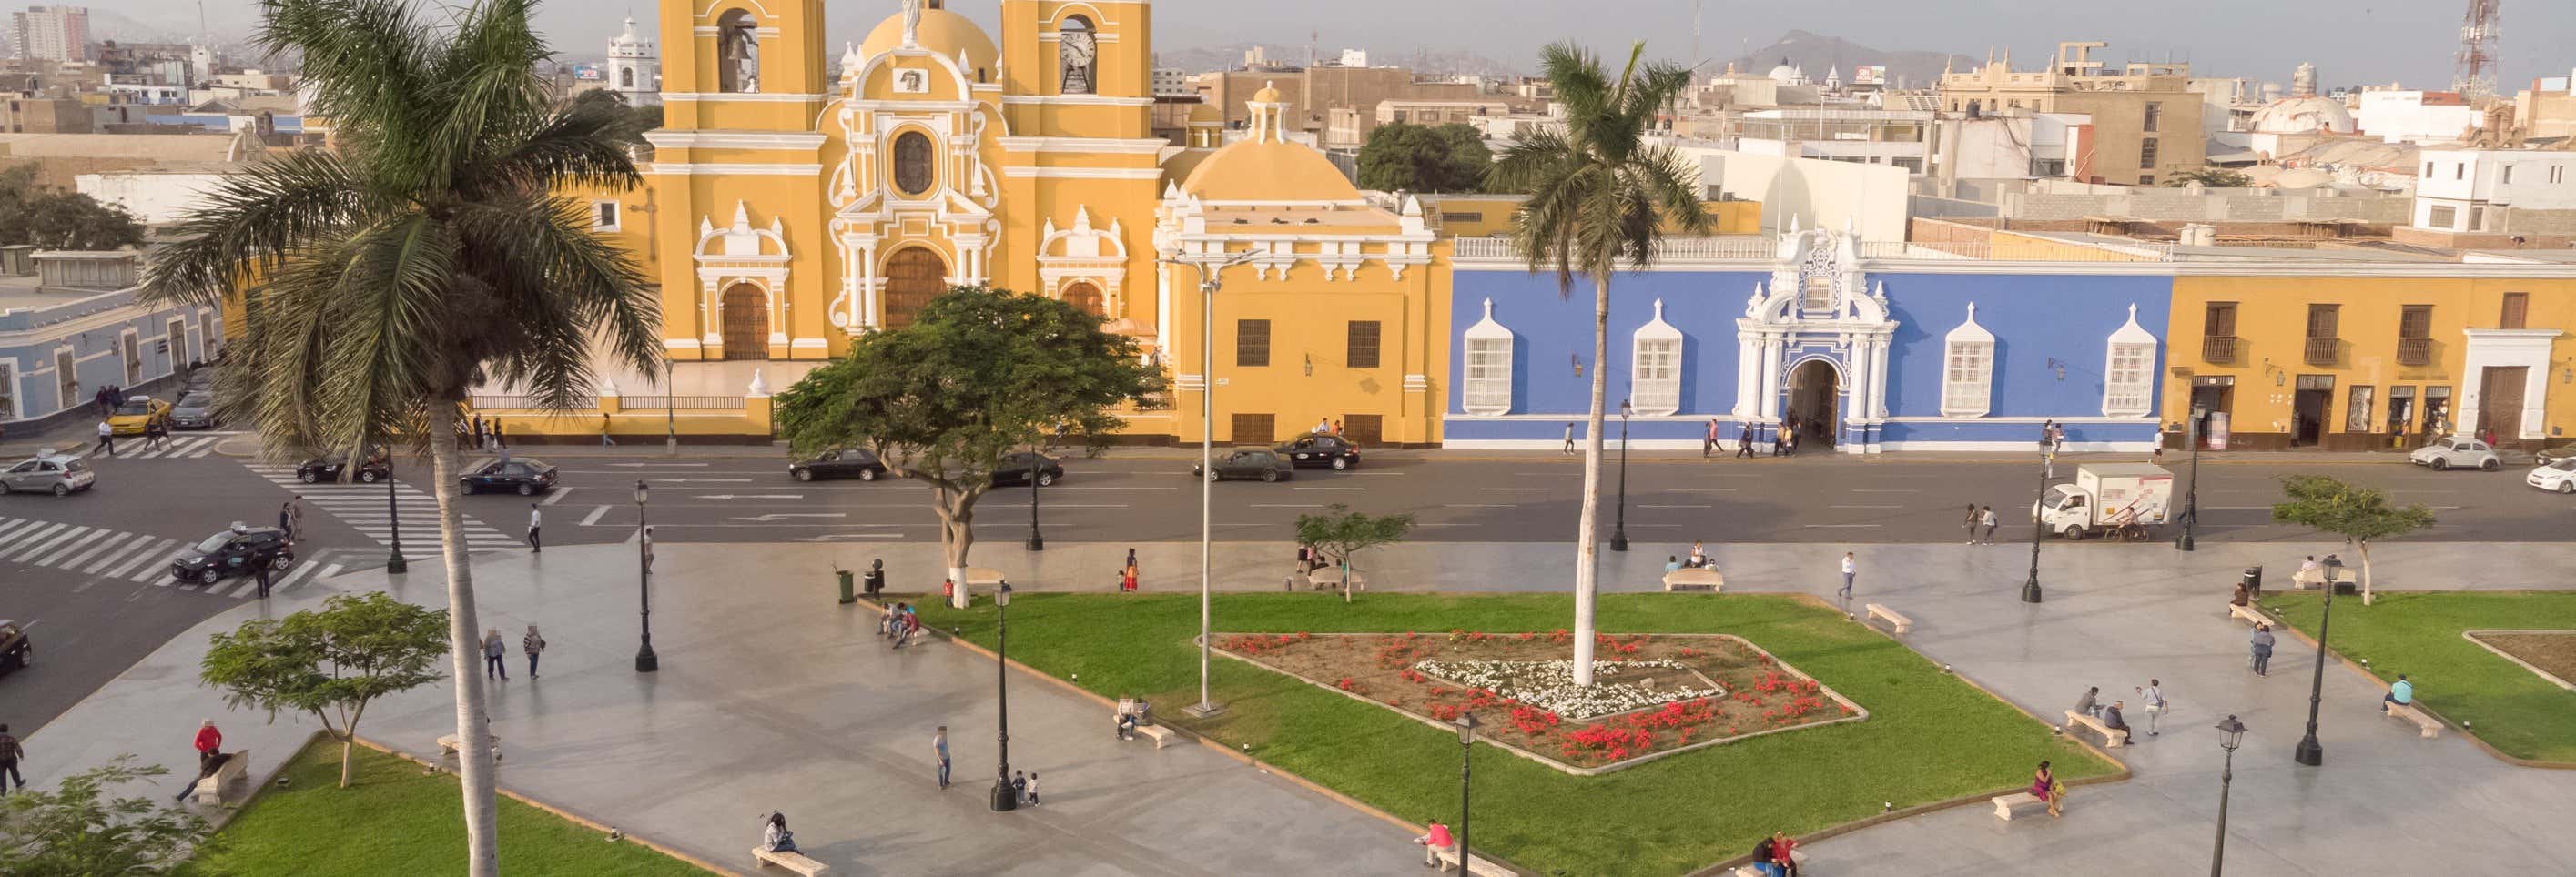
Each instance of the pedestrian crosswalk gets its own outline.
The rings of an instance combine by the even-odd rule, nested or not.
[[[236,598],[254,597],[258,588],[255,577],[227,578],[210,586],[174,580],[168,569],[169,559],[188,543],[182,540],[106,528],[22,518],[0,517],[0,563],[50,568],[85,577],[103,577]],[[344,563],[302,562],[272,581],[271,594],[291,589],[311,579],[333,577],[345,569]]]
[[[412,545],[423,549],[436,546],[440,537],[435,498],[408,485],[394,484],[392,501],[388,501],[386,484],[301,483],[295,466],[248,462],[250,470],[302,497],[311,505],[373,539],[380,546],[390,546],[396,523],[396,514]],[[485,552],[523,547],[521,538],[509,535],[467,516],[463,520],[468,551]]]
[[[226,436],[205,434],[172,436],[157,447],[149,447],[141,437],[119,438],[116,449],[116,457],[122,459],[162,459],[201,458],[213,455],[217,445]]]

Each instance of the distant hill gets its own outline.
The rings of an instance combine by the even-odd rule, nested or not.
[[[1900,77],[1912,88],[1926,88],[1936,81],[1947,63],[1955,63],[1958,69],[1967,70],[1978,62],[1967,57],[1927,51],[1885,51],[1802,30],[1792,30],[1776,42],[1733,61],[1741,71],[1765,73],[1783,62],[1803,68],[1811,79],[1821,81],[1837,66],[1847,81],[1857,66],[1886,66],[1891,78]]]

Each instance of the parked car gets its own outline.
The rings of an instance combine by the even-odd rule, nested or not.
[[[1275,445],[1272,450],[1279,455],[1290,459],[1293,466],[1327,466],[1336,470],[1343,470],[1357,466],[1360,461],[1360,452],[1358,447],[1339,436],[1318,434],[1305,436]]]
[[[0,493],[25,492],[49,492],[58,497],[93,487],[96,479],[96,473],[80,458],[53,453],[49,451],[20,462],[0,472]]]
[[[2526,483],[2534,487],[2563,494],[2576,493],[2576,457],[2561,457],[2533,469],[2526,476]]]
[[[2535,463],[2543,465],[2562,459],[2576,458],[2576,444],[2548,448],[2535,452]]]
[[[1270,448],[1237,448],[1215,458],[1212,472],[1193,465],[1192,475],[1205,477],[1212,481],[1219,481],[1231,478],[1256,478],[1265,482],[1276,482],[1293,476],[1293,464]]]
[[[886,475],[889,471],[872,451],[861,449],[830,450],[810,459],[792,462],[788,466],[789,473],[799,481],[841,478],[856,478],[870,482]]]
[[[997,465],[992,477],[993,486],[1028,484],[1034,471],[1038,486],[1051,485],[1065,473],[1059,461],[1053,458],[1027,452],[1017,452],[1005,456]]]
[[[339,481],[347,464],[347,455],[335,453],[305,460],[300,463],[297,470],[299,480],[307,484]],[[361,483],[373,484],[391,476],[390,456],[383,446],[371,446],[358,468],[354,478]]]
[[[2445,437],[2410,453],[2409,461],[2439,471],[2454,468],[2471,467],[2484,471],[2497,471],[2501,464],[2499,456],[2489,445],[2476,439],[2464,437]]]
[[[513,491],[524,497],[551,489],[557,483],[557,467],[538,460],[523,458],[485,460],[470,467],[460,477],[461,487],[469,494],[490,490]]]
[[[289,569],[294,563],[294,551],[283,531],[273,528],[252,528],[237,522],[231,527],[184,548],[172,559],[170,570],[176,580],[212,586],[226,577],[250,573],[263,565],[277,572]]]
[[[23,668],[31,662],[32,643],[21,624],[11,619],[0,619],[0,671],[12,671]]]
[[[114,435],[142,435],[145,431],[148,423],[158,422],[165,425],[169,422],[171,406],[169,402],[146,396],[130,398],[116,409],[107,420]]]
[[[170,411],[170,426],[174,429],[211,429],[219,423],[213,412],[214,398],[211,391],[192,389],[181,395]]]

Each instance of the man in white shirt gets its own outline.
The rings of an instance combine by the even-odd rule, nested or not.
[[[1838,592],[1839,597],[1847,599],[1852,596],[1852,590],[1856,572],[1856,560],[1853,552],[1847,552],[1841,563],[1842,585]]]
[[[114,446],[114,434],[113,429],[109,421],[102,419],[97,427],[98,443],[93,452],[104,451],[108,456],[115,457]]]
[[[2143,701],[2148,722],[2150,737],[2161,733],[2157,728],[2160,715],[2166,711],[2167,703],[2160,690],[2160,680],[2152,679],[2146,686],[2134,689]]]
[[[541,513],[537,503],[531,503],[531,510],[528,523],[526,540],[534,553],[541,553],[542,547],[540,534],[541,522]]]
[[[1332,432],[1332,425],[1329,418],[1320,418],[1318,422],[1311,431],[1314,434],[1328,434]]]

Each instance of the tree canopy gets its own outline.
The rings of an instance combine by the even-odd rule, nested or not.
[[[2381,489],[2356,485],[2325,475],[2293,475],[2280,478],[2286,500],[2273,506],[2272,517],[2277,522],[2298,524],[2351,540],[2358,547],[2363,562],[2362,583],[2364,605],[2371,603],[2369,543],[2429,527],[2435,523],[2434,513],[2422,505],[2394,506]]]
[[[617,141],[631,145],[642,145],[644,133],[662,127],[664,123],[664,108],[658,105],[638,106],[631,104],[621,92],[607,89],[595,89],[578,94],[568,102],[566,113],[577,115],[614,115],[619,121],[604,133]]]
[[[2205,167],[2180,171],[2168,176],[2164,185],[2177,188],[2196,182],[2211,188],[2245,188],[2254,186],[2254,182],[2250,176],[2235,170],[2217,167]]]
[[[1478,192],[1494,160],[1481,132],[1461,122],[1432,126],[1398,122],[1381,125],[1370,133],[1358,156],[1358,184],[1365,189],[1430,193]]]
[[[1340,568],[1342,588],[1347,603],[1350,599],[1349,582],[1353,555],[1364,550],[1401,541],[1409,532],[1414,522],[1412,514],[1398,514],[1376,516],[1350,511],[1347,505],[1338,503],[1329,506],[1326,514],[1300,514],[1296,521],[1298,542],[1324,552]]]
[[[201,664],[200,682],[224,690],[228,706],[264,708],[272,720],[280,710],[312,714],[344,748],[341,783],[344,788],[353,780],[350,746],[358,723],[371,700],[439,680],[438,662],[447,656],[447,613],[397,601],[383,592],[332,595],[321,610],[298,611],[281,619],[251,619],[232,632],[216,634]]]
[[[65,778],[54,791],[21,790],[0,799],[0,873],[22,877],[91,877],[95,875],[151,875],[183,872],[191,856],[220,841],[204,816],[153,797],[109,798],[115,788],[135,781],[168,775],[169,769],[156,765],[136,767],[134,755],[123,753],[105,765]]]
[[[49,250],[111,250],[140,244],[144,236],[143,227],[122,208],[97,201],[89,195],[42,183],[33,164],[0,170],[0,245],[30,245]]]

